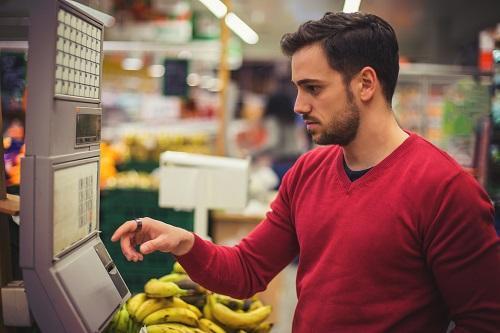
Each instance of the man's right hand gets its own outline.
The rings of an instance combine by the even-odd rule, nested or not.
[[[163,222],[146,217],[139,219],[143,222],[141,230],[137,231],[137,222],[134,220],[123,223],[114,233],[111,239],[114,242],[120,240],[121,249],[127,260],[136,262],[143,260],[143,255],[158,251],[171,253],[176,256],[181,256],[190,251],[194,243],[194,235],[189,231],[167,224]],[[140,245],[139,252],[135,249],[137,245]]]

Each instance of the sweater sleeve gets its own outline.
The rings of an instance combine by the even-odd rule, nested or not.
[[[500,244],[494,228],[493,209],[490,201],[487,195],[473,178],[463,172],[461,172],[448,182],[443,189],[442,200],[438,201],[437,213],[424,238],[424,245],[426,249],[427,262],[434,275],[436,283],[443,298],[448,307],[450,315],[456,326],[453,332],[497,332],[500,325]]]
[[[291,217],[287,185],[288,173],[285,177],[277,197],[271,205],[271,210],[266,214],[266,218],[247,236],[237,245],[232,247],[217,245],[202,239],[195,235],[195,244],[189,253],[177,258],[192,279],[209,290],[238,298],[247,298],[260,291],[265,290],[267,285],[298,253],[298,244]]]

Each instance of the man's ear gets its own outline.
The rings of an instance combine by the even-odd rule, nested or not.
[[[358,75],[359,83],[359,97],[362,102],[368,102],[374,97],[376,90],[381,88],[378,79],[377,75],[375,71],[372,67],[367,66],[367,67],[362,68]]]

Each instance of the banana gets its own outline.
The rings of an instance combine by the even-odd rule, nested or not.
[[[202,313],[201,312],[197,307],[186,302],[180,298],[175,296],[171,298],[169,298],[169,300],[171,303],[172,304],[168,306],[170,307],[183,308],[191,310],[194,314],[195,313],[198,318],[202,317]]]
[[[202,308],[205,305],[206,301],[206,295],[204,294],[197,294],[193,295],[181,296],[181,299],[188,303],[198,307],[198,308]]]
[[[175,281],[178,286],[183,289],[189,289],[194,291],[194,293],[202,294],[206,294],[207,290],[203,287],[197,283],[193,281],[188,277],[187,278],[177,281]]]
[[[198,326],[198,319],[197,315],[188,309],[184,308],[170,307],[172,308],[164,308],[152,313],[146,317],[143,321],[146,326],[158,324],[173,322],[174,323],[180,323],[191,326]]]
[[[115,326],[114,332],[119,333],[127,333],[128,331],[129,314],[124,306],[120,310],[120,312],[116,327]]]
[[[233,310],[241,310],[243,309],[245,304],[243,300],[236,299],[229,296],[227,296],[219,294],[215,294],[216,296],[217,302],[221,303]]]
[[[187,304],[189,310],[193,312],[197,317],[198,319],[202,317],[203,315],[201,311],[195,306],[190,304]]]
[[[208,303],[203,306],[203,316],[207,319],[212,320],[213,318],[210,307],[209,303]]]
[[[202,331],[208,333],[226,333],[224,329],[223,329],[212,321],[208,319],[204,318],[201,318],[199,321],[199,326]]]
[[[270,322],[262,322],[256,327],[251,330],[252,333],[266,333],[270,332],[274,324]]]
[[[204,332],[196,328],[186,326],[181,324],[171,323],[167,323],[165,324],[159,324],[147,326],[147,332],[150,333],[204,333]]]
[[[267,318],[271,312],[271,306],[268,305],[260,307],[252,311],[240,313],[232,310],[226,306],[220,303],[211,304],[212,315],[215,319],[221,323],[231,328],[238,329],[242,329],[254,326],[259,324]]]
[[[172,301],[168,299],[162,298],[150,298],[141,304],[135,313],[135,317],[136,321],[141,322],[149,315],[152,313],[164,308],[168,307],[172,305]]]
[[[179,262],[175,261],[177,262],[174,262],[173,267],[173,271],[174,273],[187,274],[183,267],[181,266]]]
[[[114,314],[109,324],[108,325],[107,329],[111,332],[113,332],[118,322],[119,318],[121,314],[121,308],[114,313]]]
[[[163,282],[157,279],[151,279],[144,285],[144,291],[148,297],[154,297],[158,298],[163,297],[180,296],[188,294],[188,291],[180,288],[178,285],[172,282]]]
[[[134,317],[137,310],[142,303],[147,300],[147,297],[145,293],[138,293],[129,299],[126,304],[127,311],[128,311],[131,317]]]
[[[265,305],[261,302],[261,301],[257,299],[258,300],[253,301],[250,306],[249,309],[249,311],[252,311],[261,307]]]
[[[185,274],[175,273],[170,273],[159,278],[160,281],[165,282],[172,282],[176,283],[183,280],[185,280],[189,277]]]

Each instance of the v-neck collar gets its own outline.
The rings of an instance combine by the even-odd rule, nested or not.
[[[369,171],[360,178],[352,182],[347,175],[345,169],[344,171],[343,162],[344,158],[343,153],[343,149],[340,149],[338,157],[336,161],[336,174],[341,185],[347,192],[351,191],[355,188],[363,185],[375,178],[386,168],[391,165],[403,154],[407,151],[407,149],[418,137],[417,135],[411,132],[406,132],[410,135],[406,140],[401,143],[398,147],[379,163],[371,168]]]

